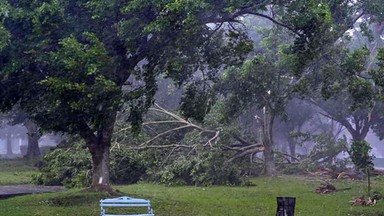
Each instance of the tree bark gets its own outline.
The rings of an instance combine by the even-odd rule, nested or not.
[[[6,148],[7,152],[6,150],[6,155],[13,155],[12,146],[12,135],[11,133],[7,133],[6,138]]]
[[[295,156],[296,154],[296,144],[293,138],[292,137],[288,137],[288,142],[290,153],[290,155]]]
[[[361,131],[353,130],[355,131],[350,131],[350,133],[352,136],[353,142],[364,141],[367,134],[368,133],[359,132]]]
[[[110,183],[109,160],[110,162],[110,149],[113,130],[116,118],[117,111],[113,112],[113,111],[107,114],[104,118],[105,119],[98,130],[96,134],[84,123],[81,130],[81,136],[86,140],[88,148],[91,154],[92,162],[92,176],[91,189],[98,192],[102,192],[112,194],[116,192],[111,188]]]
[[[109,163],[109,159],[110,143],[106,143],[102,142],[98,141],[100,142],[95,143],[89,147],[90,153],[91,151],[92,161],[92,179],[91,188],[99,192],[104,192],[111,193],[112,189],[110,185]]]
[[[41,156],[41,152],[40,152],[38,140],[39,140],[41,136],[38,130],[38,126],[32,121],[28,119],[27,118],[24,122],[24,126],[26,127],[28,131],[27,136],[28,134],[28,143],[26,155],[23,157],[30,158],[34,158],[39,157]]]
[[[273,133],[272,135],[273,129],[274,118],[271,114],[265,113],[264,123],[262,127],[263,137],[264,152],[263,153],[264,157],[265,169],[265,174],[268,176],[276,176],[277,173],[275,164],[273,148]]]

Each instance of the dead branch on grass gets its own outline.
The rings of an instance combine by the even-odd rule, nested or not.
[[[318,193],[324,194],[328,193],[332,193],[337,191],[336,187],[334,185],[327,181],[324,181],[319,187],[315,189],[315,192]]]
[[[357,196],[359,197],[355,197],[350,201],[351,205],[356,206],[372,206],[376,204],[377,202],[377,200],[373,198],[369,197],[368,196],[368,200],[367,198],[366,200],[364,196]]]

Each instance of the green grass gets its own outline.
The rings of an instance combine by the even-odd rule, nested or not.
[[[352,197],[365,193],[365,182],[341,180],[332,181],[338,189],[351,187],[350,190],[323,195],[312,192],[321,183],[319,179],[305,177],[283,176],[275,178],[261,178],[251,179],[256,186],[244,187],[217,186],[213,187],[194,187],[190,186],[178,187],[169,187],[151,184],[138,184],[126,186],[115,186],[115,188],[130,196],[150,199],[156,216],[177,215],[189,216],[230,215],[258,215],[262,216],[275,215],[276,209],[276,196],[296,196],[295,216],[344,216],[348,215],[355,216],[377,216],[384,215],[384,201],[379,202],[376,206],[364,207],[351,206],[349,202]],[[58,193],[28,195],[0,200],[0,215],[40,216],[51,215],[99,215],[98,201],[106,196],[102,194],[86,192],[79,190],[71,190]],[[378,178],[373,181],[373,189],[384,194],[383,179]]]
[[[195,187],[191,186],[177,187],[169,187],[161,185],[147,184],[123,185],[113,187],[130,196],[150,199],[156,216],[193,216],[258,215],[262,216],[275,215],[276,209],[276,196],[296,196],[296,206],[295,210],[296,216],[384,216],[384,200],[379,201],[377,205],[369,207],[351,206],[349,202],[353,197],[367,193],[365,181],[335,180],[330,181],[339,189],[348,188],[352,189],[330,194],[317,194],[312,191],[320,185],[322,179],[298,176],[282,176],[274,178],[261,177],[250,180],[256,186],[244,187],[216,186],[212,187]],[[86,192],[76,189],[64,192],[27,195],[0,200],[0,216],[12,216],[43,216],[47,215],[64,216],[100,215],[99,200],[106,197],[102,194]],[[30,182],[32,174],[37,173],[37,169],[33,166],[36,161],[26,160],[0,160],[0,185],[9,184],[22,184]],[[373,179],[372,191],[378,191],[384,194],[384,177],[377,177]]]
[[[32,175],[37,173],[38,171],[36,167],[34,167],[36,160],[22,159],[9,159],[5,160],[0,160],[0,185],[19,184],[27,184],[31,182],[31,179]]]

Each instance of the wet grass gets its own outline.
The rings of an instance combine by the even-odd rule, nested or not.
[[[312,191],[321,184],[322,179],[302,176],[282,176],[274,178],[265,177],[250,179],[254,186],[244,187],[219,186],[209,187],[195,187],[191,186],[175,187],[169,187],[161,185],[149,184],[122,185],[114,187],[129,196],[150,199],[156,216],[193,216],[258,215],[262,216],[275,215],[276,211],[276,196],[291,196],[296,197],[295,216],[302,216],[384,216],[384,200],[379,201],[377,205],[369,207],[351,206],[349,201],[355,196],[366,194],[366,183],[362,181],[340,180],[329,180],[339,189],[351,188],[330,194],[317,194]],[[0,200],[0,215],[8,216],[42,216],[49,215],[62,216],[83,216],[100,215],[99,199],[106,198],[105,194],[86,192],[76,188],[65,192],[26,195]],[[38,170],[33,166],[35,162],[28,160],[0,160],[0,184],[18,184],[29,183],[32,174]],[[373,179],[372,190],[384,194],[384,177],[377,177]]]
[[[33,167],[37,160],[23,159],[1,159],[0,162],[0,185],[19,184],[27,184],[31,182],[32,175],[37,173],[38,171],[36,167]]]
[[[139,184],[124,186],[114,186],[121,192],[130,196],[150,199],[156,216],[185,216],[256,215],[264,216],[275,215],[276,209],[276,196],[296,196],[296,216],[348,216],[377,216],[384,215],[384,200],[380,201],[377,205],[369,207],[352,206],[349,202],[354,196],[365,194],[365,182],[345,180],[332,180],[337,189],[352,188],[331,194],[317,194],[312,191],[322,183],[320,179],[306,177],[284,176],[275,178],[261,178],[251,179],[255,186],[243,187],[218,186],[212,187],[196,187],[190,186],[172,187],[150,184]],[[79,190],[70,190],[65,192],[29,195],[0,200],[0,215],[20,215],[26,216],[39,215],[100,215],[99,200],[106,197],[102,194],[86,192]],[[384,178],[376,178],[373,182],[373,190],[384,194]]]

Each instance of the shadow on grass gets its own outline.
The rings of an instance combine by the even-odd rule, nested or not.
[[[98,193],[84,193],[80,194],[67,194],[56,197],[51,198],[41,201],[40,204],[43,205],[54,207],[68,207],[79,206],[90,205],[90,203],[97,203],[101,200],[99,199],[104,199],[106,196],[104,194]]]

